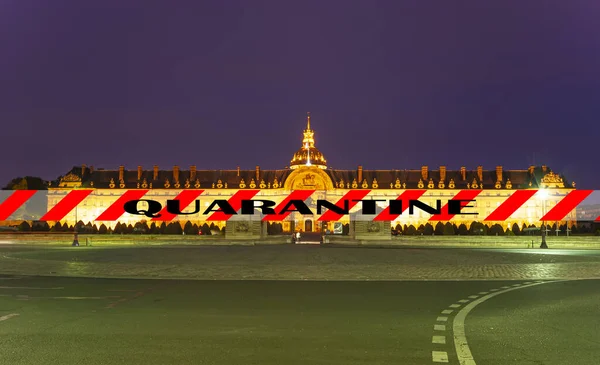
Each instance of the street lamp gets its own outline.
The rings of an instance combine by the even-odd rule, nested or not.
[[[545,203],[547,196],[548,198],[548,192],[544,189],[539,190],[540,197],[542,200],[542,218],[545,214]],[[546,236],[545,223],[542,219],[542,226],[541,229],[542,241],[540,247],[541,248],[548,248],[546,241]]]

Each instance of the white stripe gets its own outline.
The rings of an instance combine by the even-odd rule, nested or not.
[[[465,329],[465,320],[470,311],[478,305],[491,298],[500,294],[515,290],[538,285],[543,283],[534,283],[534,284],[517,287],[508,287],[508,289],[487,295],[476,300],[467,305],[458,312],[454,320],[453,325],[454,340],[456,351],[460,365],[476,365],[476,363],[471,352],[466,338]],[[556,282],[566,281],[566,280],[551,281]],[[549,281],[544,283],[550,283]]]
[[[447,352],[443,351],[432,351],[432,356],[433,362],[437,362],[448,363],[448,357]]]
[[[452,308],[458,308],[462,305],[458,304],[453,304],[448,307]]]
[[[432,339],[432,343],[437,344],[446,344],[446,340],[445,336],[433,336]]]
[[[511,287],[509,286],[505,286],[501,287],[503,289],[507,289]]]
[[[446,330],[446,326],[445,325],[435,324],[434,326],[434,330],[439,331],[444,331]]]
[[[19,316],[19,314],[13,313],[11,314],[10,314],[0,317],[0,321],[4,321],[13,317],[18,316]]]
[[[490,293],[488,292],[480,292],[477,294],[484,295]]]
[[[479,297],[478,295],[472,295],[467,298],[474,299],[475,299]]]
[[[457,302],[462,303],[466,303],[470,301],[466,299],[461,299],[463,300],[460,300]]]
[[[499,290],[500,289],[490,289],[490,292],[495,292]]]
[[[450,314],[454,311],[452,310],[444,310],[443,309],[442,314]]]
[[[516,287],[523,285],[521,284],[515,284],[511,286]]]
[[[439,317],[438,316],[436,320],[442,322],[446,322],[448,319],[448,317],[442,316]]]

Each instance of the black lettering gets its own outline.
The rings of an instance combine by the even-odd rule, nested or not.
[[[233,207],[231,206],[227,200],[214,200],[209,207],[205,210],[203,214],[207,215],[211,212],[222,212],[225,214],[229,215],[233,215],[237,214],[237,213]],[[219,209],[214,209],[215,205],[219,207]]]
[[[377,214],[376,209],[376,202],[383,202],[386,200],[378,200],[372,199],[374,200],[354,200],[352,201],[362,202],[362,214],[367,214],[372,215]]]
[[[449,200],[448,203],[448,213],[451,215],[457,215],[461,214],[468,215],[476,215],[479,213],[473,212],[470,213],[466,212],[462,212],[463,207],[464,208],[472,208],[475,206],[467,205],[463,205],[463,203],[474,202],[476,201],[474,200]]]
[[[394,215],[398,215],[402,214],[403,210],[403,201],[401,200],[390,200],[389,203],[389,214]]]
[[[177,215],[189,215],[196,214],[200,212],[200,202],[199,200],[195,200],[195,208],[193,212],[182,212],[181,210],[180,201],[178,200],[167,200],[167,205],[166,203],[167,210],[169,213]]]
[[[340,207],[326,200],[317,200],[317,214],[322,214],[322,208],[324,207],[338,214],[346,215],[349,214],[349,200],[344,200],[344,206]]]
[[[410,200],[409,203],[409,214],[412,215],[414,214],[414,207],[416,207],[427,213],[435,215],[437,214],[441,214],[442,206],[441,200],[437,200],[437,207],[435,208],[428,205],[420,201],[416,200]]]
[[[242,200],[241,205],[241,215],[253,215],[255,210],[256,209],[260,209],[262,215],[271,214],[276,214],[273,208],[276,204],[276,202],[268,200]],[[261,203],[261,205],[256,206],[256,203]]]
[[[159,202],[152,200],[133,200],[125,203],[124,208],[125,212],[135,215],[143,215],[147,217],[157,218],[162,216],[161,214],[157,214],[162,210],[162,206]],[[149,205],[147,210],[138,210],[138,202],[145,202]]]

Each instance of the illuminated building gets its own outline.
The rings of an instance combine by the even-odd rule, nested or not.
[[[481,221],[513,193],[521,189],[545,189],[549,198],[544,201],[532,198],[509,219],[497,223],[506,228],[515,224],[539,224],[538,219],[558,201],[575,188],[574,183],[569,186],[564,178],[545,166],[536,167],[532,166],[523,170],[506,170],[501,165],[492,170],[484,170],[482,165],[471,171],[463,167],[454,171],[442,166],[434,170],[426,166],[413,170],[392,169],[388,170],[369,170],[359,166],[354,170],[340,170],[328,168],[326,159],[316,146],[315,132],[312,128],[309,114],[300,149],[293,155],[289,167],[276,170],[264,170],[258,166],[253,170],[203,170],[193,166],[183,170],[176,166],[168,170],[162,170],[156,165],[149,171],[140,166],[132,170],[121,166],[116,170],[95,169],[84,165],[73,169],[49,186],[49,209],[70,190],[83,188],[94,189],[94,193],[84,200],[62,223],[74,224],[75,219],[113,227],[117,222],[94,222],[99,215],[127,190],[136,189],[149,189],[144,198],[164,202],[186,189],[200,189],[205,190],[199,198],[203,207],[211,200],[228,198],[241,189],[262,189],[255,199],[263,198],[280,202],[293,190],[317,190],[312,199],[325,199],[335,202],[350,190],[359,189],[371,189],[367,199],[393,200],[404,191],[422,189],[428,191],[418,199],[435,207],[437,199],[445,201],[453,197],[461,190],[482,190],[470,211],[479,213],[476,219],[473,215],[455,216],[451,223],[469,225],[473,220]],[[376,235],[389,235],[390,229],[398,224],[418,226],[427,223],[430,217],[427,213],[418,211],[412,216],[401,215],[393,221],[378,227],[373,223],[364,223],[360,229],[366,234],[371,231]],[[301,229],[305,231],[319,231],[333,228],[333,222],[319,222],[317,216],[303,216],[293,212],[281,225],[284,232]],[[118,222],[132,224],[146,218],[125,214]],[[181,222],[203,223],[199,218],[192,215],[179,218]],[[344,216],[340,221],[348,224],[350,217]],[[574,211],[567,220],[575,220]],[[226,222],[218,222],[222,228]]]

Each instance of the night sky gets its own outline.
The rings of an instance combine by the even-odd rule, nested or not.
[[[491,1],[372,1],[125,1],[1,0],[0,5],[0,121],[2,128],[0,186],[17,176],[30,175],[52,179],[83,163],[109,169],[159,166],[163,169],[196,164],[199,169],[284,168],[300,145],[307,110],[311,112],[317,147],[323,152],[330,166],[337,169],[417,169],[445,165],[450,169],[503,166],[507,169],[526,169],[530,164],[545,165],[577,182],[577,188],[600,189],[600,4],[596,1],[505,0]]]

